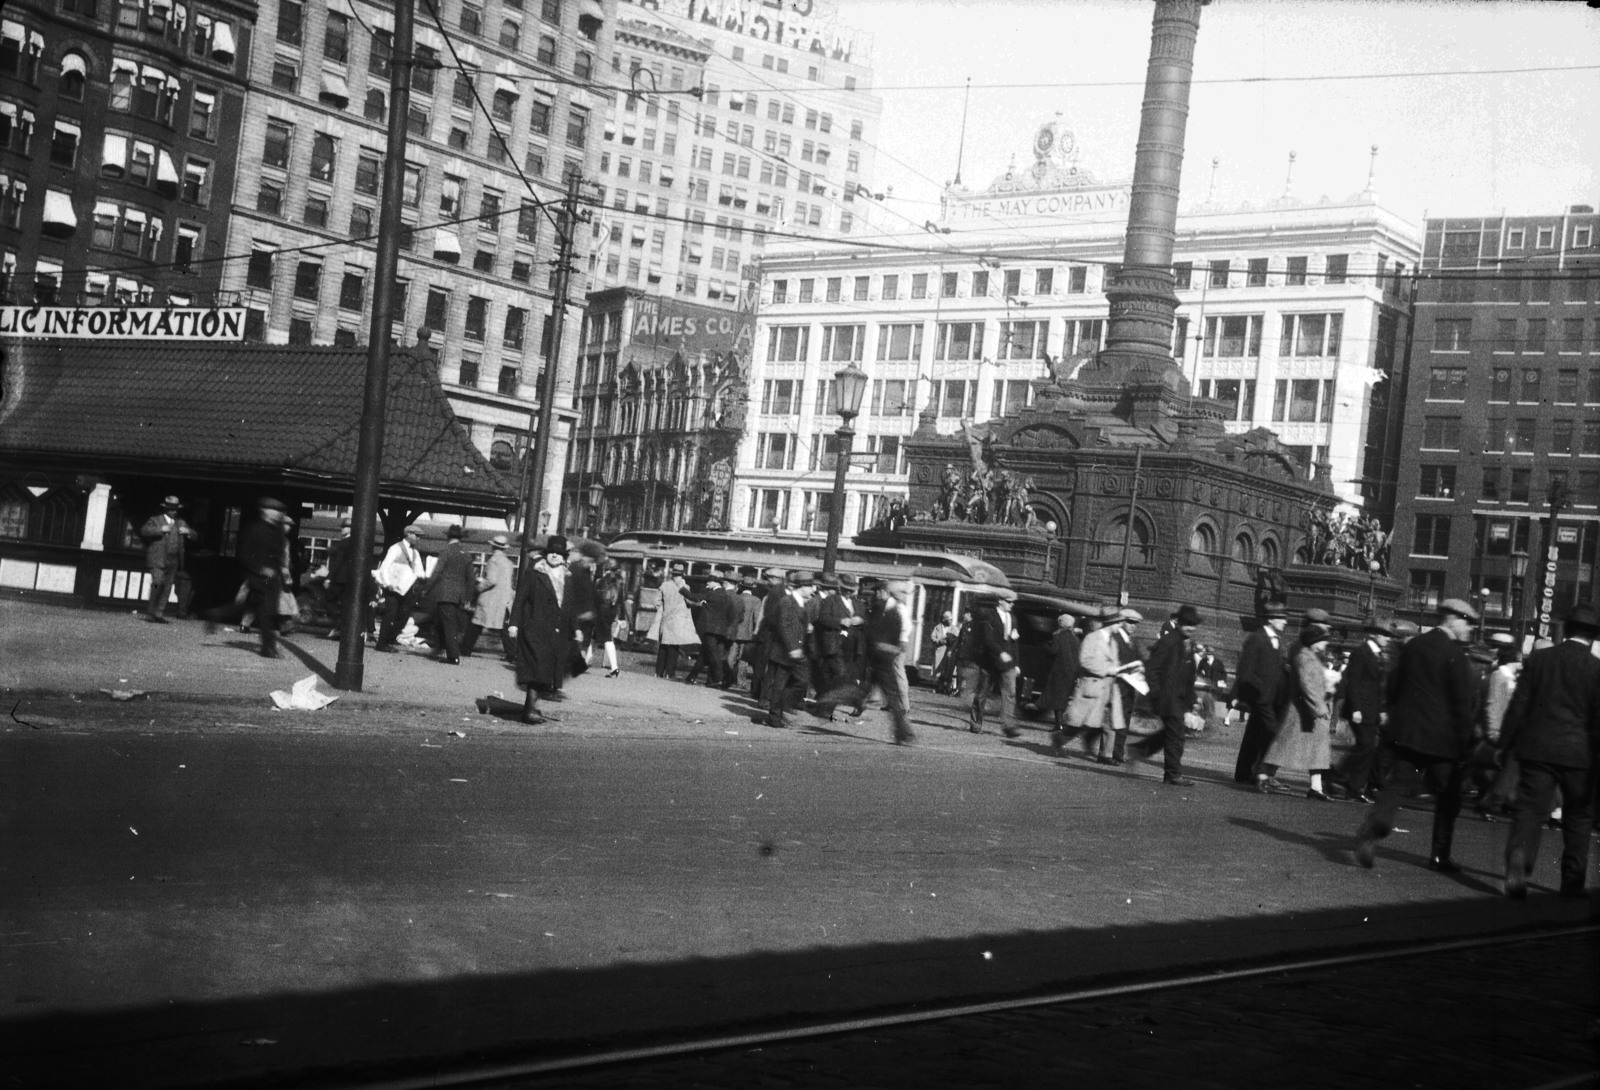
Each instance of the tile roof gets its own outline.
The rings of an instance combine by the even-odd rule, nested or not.
[[[9,339],[0,343],[0,455],[26,455],[114,470],[181,463],[205,476],[283,482],[347,494],[352,488],[366,371],[367,348],[222,344]],[[515,506],[517,487],[494,469],[472,443],[441,390],[431,358],[406,348],[391,351],[380,489],[385,498],[427,502],[432,510],[505,512]]]

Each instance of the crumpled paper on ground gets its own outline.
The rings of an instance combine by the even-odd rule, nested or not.
[[[317,676],[312,674],[294,683],[291,691],[276,690],[271,693],[271,698],[279,710],[317,710],[335,701],[338,697],[325,694],[317,690]]]

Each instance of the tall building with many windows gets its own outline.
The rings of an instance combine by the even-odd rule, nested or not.
[[[917,233],[856,246],[772,245],[765,259],[750,392],[750,421],[739,464],[732,522],[736,528],[819,535],[827,530],[840,418],[829,411],[832,373],[853,362],[872,379],[858,421],[842,533],[853,534],[877,523],[894,500],[907,497],[905,443],[923,410],[933,409],[940,433],[956,433],[1031,404],[1035,380],[1102,345],[1109,308],[1103,291],[1122,255],[1129,191],[1127,183],[1101,182],[1079,164],[1071,134],[1054,121],[1042,127],[1031,167],[1009,170],[981,192],[949,188],[937,235]],[[1335,491],[1350,502],[1380,504],[1382,467],[1390,457],[1397,419],[1389,404],[1408,313],[1402,291],[1420,252],[1414,229],[1378,204],[1369,188],[1341,201],[1280,199],[1267,207],[1228,208],[1210,203],[1182,209],[1177,227],[1175,270],[1179,305],[1173,349],[1197,393],[1230,406],[1230,432],[1268,427],[1301,458],[1308,477],[1326,463]]]
[[[1491,627],[1543,634],[1576,601],[1598,601],[1594,568],[1600,535],[1600,255],[1595,246],[1600,220],[1590,205],[1575,205],[1541,216],[1430,219],[1427,223],[1416,311],[1415,353],[1406,402],[1402,450],[1418,452],[1399,463],[1395,550],[1398,575],[1408,589],[1404,607],[1425,617],[1447,596],[1477,601]]]
[[[610,104],[601,138],[598,182],[605,188],[592,227],[594,243],[587,265],[593,288],[620,286],[732,308],[737,306],[765,252],[768,230],[825,238],[859,233],[875,160],[881,100],[872,90],[870,38],[841,24],[833,3],[774,3],[767,0],[666,0],[619,4],[609,79],[625,87]]]
[[[244,112],[256,5],[225,0],[12,0],[0,14],[0,295],[6,303],[60,305],[213,305],[226,270],[226,241],[236,174],[234,152]]]
[[[568,430],[575,337],[565,336],[559,361],[549,354],[556,210],[568,175],[593,177],[607,95],[598,84],[608,70],[608,13],[599,0],[421,0],[416,15],[400,219],[402,223],[393,340],[410,345],[426,327],[438,352],[438,376],[456,412],[493,463],[512,473],[531,441],[542,369],[558,366],[557,430],[552,439],[546,507],[553,519]],[[392,67],[405,62],[393,54],[393,8],[366,0],[265,0],[259,9],[257,45],[249,58],[250,93],[236,148],[241,167],[222,283],[248,310],[248,336],[280,344],[366,342],[375,292],[374,274]],[[581,314],[582,291],[574,284],[567,328],[575,331]]]

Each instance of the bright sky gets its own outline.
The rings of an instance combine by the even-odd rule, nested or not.
[[[1283,194],[1289,151],[1297,152],[1292,189],[1300,199],[1341,198],[1364,189],[1372,144],[1378,144],[1377,189],[1381,203],[1402,216],[1550,213],[1573,203],[1600,203],[1600,68],[1571,72],[1205,85],[1214,79],[1600,66],[1600,12],[1582,3],[1355,0],[1214,0],[1202,12],[1182,180],[1185,201],[1205,198],[1215,156],[1218,203],[1267,202]],[[1057,112],[1078,138],[1081,165],[1105,178],[1131,176],[1154,4],[1122,0],[840,0],[840,21],[875,35],[875,78],[884,100],[873,189],[894,188],[890,206],[918,224],[936,214],[939,189],[956,174],[965,79],[973,80],[960,173],[965,185],[982,189],[1015,158],[1019,167],[1030,165],[1032,132]],[[1059,86],[1066,83],[1124,81],[1119,87]]]

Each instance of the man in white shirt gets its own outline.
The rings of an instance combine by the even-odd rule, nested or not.
[[[406,605],[410,593],[417,580],[425,574],[425,566],[416,546],[420,536],[420,528],[413,524],[405,528],[401,539],[389,548],[377,572],[377,581],[384,594],[384,616],[375,650],[390,652],[395,651],[394,641],[404,626],[408,611]]]

